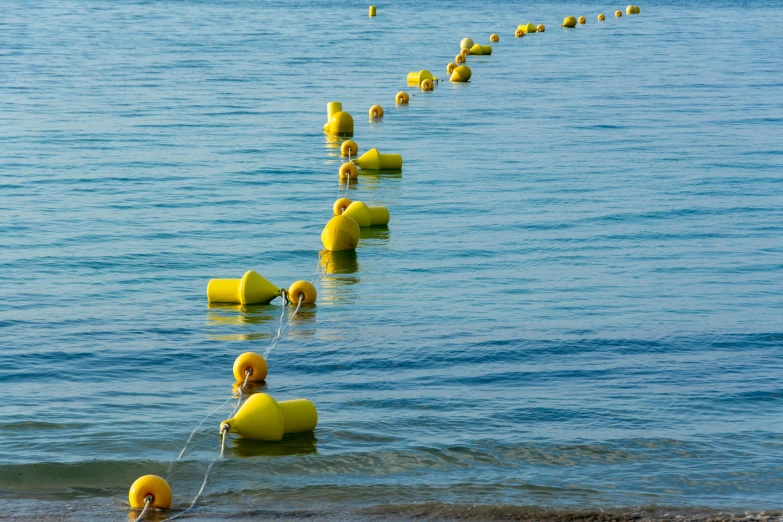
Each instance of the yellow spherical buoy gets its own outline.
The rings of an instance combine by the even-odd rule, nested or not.
[[[541,33],[545,32],[545,26],[543,24],[539,24],[537,27],[537,32],[541,32]]]
[[[370,6],[369,7],[369,17],[375,17],[376,15],[376,6],[372,5]]]
[[[451,62],[447,65],[446,70],[448,74],[451,74],[453,71],[457,66],[455,63]]]
[[[455,58],[455,63],[458,64],[464,64],[466,61],[465,55],[461,54],[456,55]]]
[[[347,140],[342,143],[340,150],[343,157],[348,157],[353,156],[358,154],[358,146],[355,141],[351,140]]]
[[[462,49],[468,48],[468,49],[472,47],[474,44],[473,40],[469,38],[463,38],[465,39],[461,40],[460,47]]]
[[[620,17],[622,17],[622,11],[618,10],[615,12],[615,16],[619,18]]]
[[[467,65],[462,65],[453,70],[450,80],[452,82],[466,82],[470,80],[472,73],[471,69]]]
[[[364,203],[360,201],[353,201],[344,212],[343,215],[354,219],[360,227],[368,227],[372,225],[371,213],[368,206]]]
[[[243,384],[247,373],[250,370],[250,374],[247,378],[248,382],[257,382],[264,381],[268,373],[268,366],[266,360],[260,355],[254,352],[245,352],[236,358],[233,367],[233,373],[235,380]]]
[[[567,16],[569,17],[564,18],[563,24],[560,27],[571,28],[575,27],[577,22],[576,18],[572,16]]]
[[[495,34],[492,34],[490,37],[490,42],[499,42],[499,35]]]
[[[280,295],[280,289],[275,286],[256,272],[249,269],[241,279],[212,279],[208,282],[207,295],[209,303],[230,303],[246,305],[261,304],[267,304]]]
[[[397,93],[396,98],[396,104],[401,105],[409,103],[409,96],[406,92],[402,91]]]
[[[148,499],[152,507],[162,509],[166,509],[170,508],[172,501],[172,494],[171,489],[167,482],[161,477],[154,475],[146,475],[137,479],[132,485],[129,491],[128,497],[131,508],[137,509],[145,507],[145,499]]]
[[[628,5],[626,8],[626,14],[634,14],[635,12],[634,8],[632,5]]]
[[[602,13],[598,15],[597,20],[600,21],[604,21],[605,19],[605,15]]]
[[[636,14],[640,14],[640,8],[639,6],[635,6],[635,12]]]
[[[434,89],[434,85],[432,81],[433,80],[427,79],[421,82],[421,90],[424,91],[431,91]]]
[[[521,29],[518,28],[515,33],[515,37],[517,38],[521,38],[525,36],[525,32]]]
[[[369,110],[369,116],[372,118],[379,118],[383,117],[384,113],[383,109],[381,106],[377,105],[373,105]]]
[[[335,216],[342,215],[343,213],[352,202],[349,198],[344,197],[337,199],[333,206],[333,215]]]
[[[377,149],[373,148],[355,160],[355,165],[362,169],[373,170],[401,170],[403,162],[401,154],[382,154]]]
[[[300,399],[277,402],[274,398],[265,393],[258,393],[250,396],[232,418],[222,422],[220,426],[220,432],[227,431],[248,438],[269,441],[280,441],[284,435],[294,433],[312,432],[316,428],[318,417],[316,407],[310,400]]]
[[[301,301],[302,304],[312,304],[316,303],[317,293],[315,286],[310,282],[303,280],[299,280],[291,285],[288,290],[289,299],[292,305],[296,305]]]
[[[581,24],[586,24],[586,18],[584,16],[580,16],[578,19],[578,23]]]
[[[354,179],[358,178],[358,170],[355,164],[348,162],[350,163],[344,163],[340,168],[338,172],[341,180],[346,178],[350,179]]]
[[[331,251],[336,251],[355,250],[357,246],[360,235],[360,230],[359,226],[354,219],[342,215],[332,217],[326,225],[322,232],[321,237],[322,242],[326,250]]]
[[[329,123],[329,132],[334,135],[352,135],[354,131],[354,122],[352,116],[346,112],[341,111],[333,114]]]

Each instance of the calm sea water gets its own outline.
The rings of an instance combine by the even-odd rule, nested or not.
[[[780,3],[651,3],[637,16],[613,17],[624,5],[403,2],[380,6],[374,20],[361,2],[55,1],[0,4],[0,514],[90,520],[126,520],[128,486],[147,472],[168,476],[177,509],[189,506],[219,448],[218,424],[230,414],[230,404],[206,421],[183,460],[168,469],[195,425],[232,394],[232,362],[241,351],[264,351],[278,327],[279,306],[208,307],[204,292],[211,277],[236,277],[253,268],[281,287],[313,276],[318,265],[321,232],[337,193],[338,150],[322,134],[326,103],[337,99],[355,117],[358,146],[404,155],[403,175],[363,175],[348,196],[391,208],[390,228],[365,234],[356,255],[333,258],[320,284],[318,306],[302,309],[270,357],[266,391],[279,399],[306,397],[316,402],[321,417],[316,434],[272,444],[230,438],[226,458],[213,467],[198,514],[206,519],[256,515],[333,517],[473,516],[478,505],[587,510],[649,506],[702,510],[779,510],[783,485],[783,39]],[[433,93],[417,94],[406,108],[393,108],[408,72],[426,68],[443,77],[464,36],[486,43],[494,31],[502,37],[491,56],[469,57],[474,79],[468,84],[441,83]],[[515,26],[530,21],[547,25],[546,33],[513,39]],[[565,15],[586,16],[588,24],[569,31],[557,27]],[[368,123],[367,110],[376,102],[387,109],[382,122]]]

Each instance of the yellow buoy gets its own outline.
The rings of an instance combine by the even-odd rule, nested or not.
[[[381,106],[377,105],[373,105],[369,110],[369,114],[370,118],[379,118],[383,117],[384,113],[383,109]]]
[[[359,226],[354,219],[341,215],[332,217],[326,225],[322,232],[321,237],[322,242],[326,250],[331,251],[355,250],[357,246],[360,235],[360,230]]]
[[[456,55],[455,58],[455,63],[458,64],[464,64],[466,61],[465,55],[461,54]]]
[[[260,304],[267,304],[281,294],[281,290],[254,271],[250,270],[245,273],[241,279],[211,279],[208,284],[207,291],[208,303],[232,303],[245,305]]]
[[[578,23],[581,24],[586,24],[586,18],[584,16],[580,16],[578,19]]]
[[[397,93],[396,98],[396,103],[399,105],[408,104],[409,102],[409,96],[406,92],[402,91]]]
[[[371,226],[387,226],[390,220],[390,215],[389,211],[387,207],[379,206],[370,206],[369,209],[371,217]]]
[[[295,433],[312,432],[316,428],[318,417],[316,407],[311,401],[304,399],[277,402],[274,398],[265,393],[259,393],[250,396],[237,412],[233,418],[223,421],[220,426],[221,433],[225,430],[231,433],[235,433],[242,437],[268,441],[278,441],[282,439],[283,435]]]
[[[480,56],[484,54],[483,51],[483,46],[480,44],[476,43],[470,50],[470,54]]]
[[[460,50],[460,54],[461,54],[466,57],[470,55],[471,53],[471,49],[465,48]]]
[[[570,28],[571,28],[575,27],[577,22],[576,18],[572,16],[569,16],[565,18],[561,27]]]
[[[638,6],[634,6],[634,13],[636,14],[640,14],[640,7]]]
[[[352,116],[346,112],[340,111],[332,115],[329,124],[329,133],[335,135],[353,135],[354,129],[354,122]]]
[[[515,37],[517,38],[521,38],[525,36],[526,33],[521,29],[518,28],[515,33]]]
[[[290,304],[296,305],[301,301],[302,304],[315,304],[317,297],[317,292],[315,286],[311,283],[305,280],[300,280],[295,282],[289,287],[288,292]]]
[[[460,48],[463,49],[467,48],[467,49],[471,48],[474,44],[473,40],[469,38],[465,38],[461,40],[460,44]]]
[[[344,197],[336,200],[333,206],[333,215],[335,216],[342,215],[345,210],[352,202],[349,198]]]
[[[481,45],[483,55],[491,55],[492,53],[492,49],[491,45],[487,45]]]
[[[541,32],[541,33],[545,32],[545,26],[543,24],[539,24],[537,27],[537,32]]]
[[[420,70],[422,71],[408,73],[407,79],[408,85],[420,85],[423,80],[428,79],[433,80],[433,75],[427,70]]]
[[[597,18],[599,22],[600,21],[604,21],[605,20],[605,16],[602,12],[601,14],[599,14]]]
[[[427,79],[421,82],[421,90],[424,91],[433,91],[434,87],[434,83],[431,79]]]
[[[355,165],[362,169],[375,170],[401,170],[403,162],[401,154],[381,154],[376,148],[372,148],[355,160]]]
[[[534,24],[529,22],[529,23],[522,25],[518,25],[518,30],[520,29],[526,34],[534,33],[537,32],[537,26]]]
[[[490,37],[490,42],[499,42],[499,35],[497,34],[492,34]]]
[[[246,377],[246,372],[250,371],[250,375],[247,378],[248,382],[259,382],[264,381],[268,373],[268,366],[266,360],[260,355],[254,352],[246,352],[236,357],[233,367],[233,373],[235,380],[243,384]]]
[[[626,14],[633,14],[635,13],[634,6],[630,5],[629,4],[626,8]]]
[[[354,164],[349,162],[350,163],[344,163],[339,169],[338,173],[341,180],[346,178],[350,179],[354,179],[358,178],[358,169]]]
[[[376,6],[372,5],[370,6],[369,7],[369,17],[375,17],[376,15]]]
[[[358,146],[355,141],[351,140],[347,140],[342,143],[340,148],[342,157],[348,157],[353,156],[358,154]]]
[[[452,82],[466,82],[470,80],[472,73],[471,69],[467,65],[462,65],[453,70],[450,80]]]
[[[618,10],[615,12],[615,16],[619,18],[620,17],[622,17],[622,11]]]
[[[360,227],[367,227],[371,226],[372,222],[370,210],[366,204],[360,201],[353,201],[344,212],[343,215],[354,219]]]
[[[137,509],[145,507],[146,499],[150,502],[152,507],[162,509],[166,509],[170,508],[172,501],[172,494],[171,489],[167,482],[161,477],[154,475],[146,475],[137,479],[132,485],[129,491],[128,497],[131,508]]]
[[[451,62],[447,65],[446,70],[448,74],[451,74],[453,71],[457,66],[455,63]]]
[[[338,112],[342,111],[342,106],[341,102],[328,102],[327,105],[327,121],[324,126],[324,131],[328,133],[330,130],[330,124],[332,116]]]

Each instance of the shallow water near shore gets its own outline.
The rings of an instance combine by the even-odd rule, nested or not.
[[[4,3],[0,23],[0,465],[0,517],[130,521],[126,490],[137,477],[151,472],[169,478],[178,510],[189,506],[219,448],[218,424],[232,411],[230,403],[205,422],[184,458],[170,467],[194,427],[233,393],[232,360],[243,351],[264,352],[279,326],[280,306],[207,306],[206,281],[254,269],[279,286],[322,275],[317,306],[304,306],[270,356],[268,383],[255,388],[282,400],[304,396],[316,402],[320,417],[317,432],[272,444],[229,438],[225,457],[212,470],[196,519],[309,518],[335,519],[499,518],[540,512],[634,514],[639,507],[702,517],[724,512],[779,510],[783,485],[783,143],[782,7],[776,3],[652,3],[635,16],[613,17],[616,5],[485,2],[482,7],[427,1],[378,6],[378,18],[368,19],[365,4],[182,1],[110,2]],[[326,103],[337,99],[355,117],[358,147],[403,154],[403,174],[364,174],[348,191],[350,198],[390,207],[390,227],[364,232],[356,255],[323,256],[319,235],[338,193],[339,152],[322,132]],[[442,78],[464,35],[486,44],[491,32],[501,35],[490,56],[467,58],[474,75],[469,84],[440,83],[432,94],[405,85],[407,72],[426,68]],[[514,39],[514,27],[527,21],[546,24],[547,32]],[[557,26],[565,15],[586,16],[588,24],[568,31]],[[376,102],[387,110],[382,121],[368,122],[367,109]],[[393,107],[399,90],[415,94],[407,107]]]

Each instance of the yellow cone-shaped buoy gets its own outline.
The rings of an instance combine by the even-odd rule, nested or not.
[[[465,38],[461,40],[460,47],[462,49],[470,49],[474,44],[473,40],[469,38]]]
[[[580,16],[578,19],[578,23],[581,24],[586,24],[586,18],[584,16]]]
[[[472,73],[471,69],[467,65],[462,65],[454,69],[450,79],[451,82],[466,82],[470,80]]]
[[[480,44],[476,43],[475,45],[470,48],[470,54],[479,56],[484,54],[483,49],[485,48]]]
[[[333,215],[335,216],[342,215],[343,213],[352,202],[349,198],[344,197],[336,200],[333,206]]]
[[[407,80],[409,85],[420,85],[423,80],[427,79],[431,80],[435,77],[427,70],[420,70],[422,71],[408,73]]]
[[[576,18],[572,16],[565,17],[561,27],[569,28],[573,28],[576,26],[577,22]]]
[[[145,507],[145,498],[151,497],[151,504],[153,508],[166,509],[170,508],[172,501],[172,494],[171,489],[167,482],[161,477],[154,475],[146,475],[137,479],[132,485],[129,491],[128,497],[131,508],[137,509]]]
[[[353,156],[358,154],[358,146],[355,141],[351,140],[347,140],[342,143],[340,148],[342,157],[348,157]]]
[[[317,411],[313,403],[305,399],[278,402],[268,394],[258,393],[249,397],[237,412],[233,418],[223,421],[220,426],[221,433],[225,428],[230,433],[235,433],[242,437],[268,441],[280,441],[285,434],[308,432],[314,431],[318,421]]]
[[[245,273],[242,279],[213,279],[209,281],[207,289],[208,303],[233,303],[246,305],[259,304],[267,304],[280,294],[281,290],[254,271],[250,270]]]
[[[353,135],[354,131],[354,122],[352,116],[346,112],[341,111],[334,113],[330,119],[328,133],[335,135]]]
[[[397,154],[381,154],[376,148],[372,148],[355,160],[355,164],[361,169],[376,170],[401,170],[403,161],[401,155]]]
[[[288,292],[290,303],[292,305],[297,305],[301,299],[302,304],[315,304],[317,297],[317,292],[315,286],[311,283],[305,280],[300,280],[295,282],[289,287]]]
[[[397,104],[400,105],[408,104],[409,102],[409,96],[406,92],[402,91],[398,92],[395,99]]]
[[[355,220],[360,227],[367,227],[371,226],[371,216],[370,211],[367,205],[360,201],[353,201],[344,212],[342,215],[350,217]]]
[[[379,105],[373,105],[369,110],[369,114],[370,118],[379,118],[383,117],[384,113],[384,112],[383,108]]]
[[[387,207],[379,206],[371,206],[367,208],[369,208],[371,219],[371,226],[387,226],[390,220],[390,215],[389,211]]]
[[[605,15],[602,13],[600,13],[597,18],[598,21],[604,21],[605,19]]]
[[[237,382],[244,383],[246,372],[250,371],[250,375],[247,378],[248,382],[259,382],[264,381],[268,373],[268,366],[266,360],[260,355],[254,352],[246,352],[236,357],[233,367],[233,375]]]
[[[522,31],[523,33],[528,34],[537,32],[537,26],[532,23],[528,23],[523,25],[519,25],[517,29]]]
[[[541,33],[545,32],[545,26],[543,24],[539,24],[537,27],[537,32],[541,32]]]
[[[490,42],[499,42],[499,35],[496,34],[492,34],[490,37]]]
[[[376,11],[376,6],[372,5],[370,6],[369,7],[369,17],[375,17],[376,15],[377,9]]]
[[[355,250],[357,246],[360,235],[360,230],[359,226],[355,220],[349,217],[342,215],[332,217],[326,225],[322,232],[321,237],[322,242],[326,250],[331,251]]]

